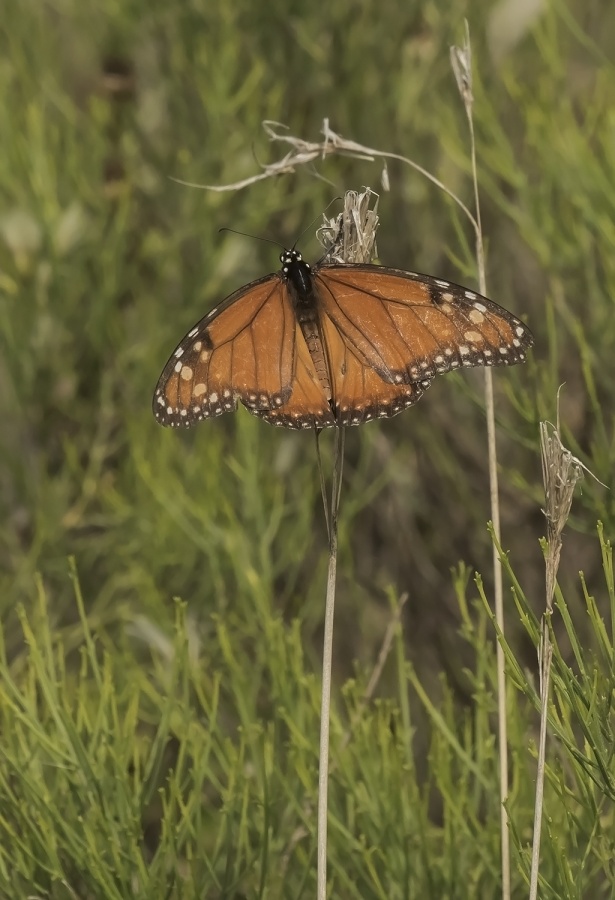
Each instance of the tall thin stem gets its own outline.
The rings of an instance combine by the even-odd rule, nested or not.
[[[335,439],[334,462],[329,511],[329,554],[324,627],[320,738],[317,831],[317,900],[326,900],[327,878],[327,833],[328,799],[329,748],[333,639],[338,541],[338,517],[343,465],[345,428],[341,427],[335,430]]]
[[[472,62],[469,26],[466,20],[464,47],[451,47],[451,62],[468,121],[475,211],[475,240],[479,287],[480,294],[486,295],[486,281],[476,154],[476,145],[473,118]],[[505,803],[509,793],[505,658],[501,643],[497,641],[496,650],[500,802],[502,900],[510,900],[511,893],[509,819]],[[485,368],[484,383],[487,430],[488,460],[491,518],[495,539],[493,546],[494,600],[495,616],[500,633],[504,634],[503,578],[501,562],[497,547],[501,544],[497,454],[492,370]]]
[[[546,605],[542,620],[539,653],[540,694],[541,704],[540,732],[538,753],[529,900],[536,900],[538,893],[542,817],[543,813],[550,678],[553,650],[550,633],[549,620],[553,612],[553,602],[563,540],[562,535],[569,516],[576,484],[582,478],[584,466],[562,445],[559,426],[559,395],[558,391],[558,412],[556,428],[546,422],[540,422],[540,434],[543,478],[545,493],[545,513],[547,524],[547,536],[545,557],[546,573]]]

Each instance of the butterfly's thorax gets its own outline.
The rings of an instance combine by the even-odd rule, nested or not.
[[[317,304],[317,296],[315,291],[314,276],[311,268],[296,251],[289,251],[281,257],[283,268],[282,273],[287,283],[296,318],[305,340],[320,383],[328,400],[332,398],[331,380],[327,358],[323,341]]]

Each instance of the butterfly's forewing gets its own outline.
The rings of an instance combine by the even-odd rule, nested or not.
[[[213,310],[192,329],[179,344],[162,372],[154,395],[153,408],[157,420],[164,425],[191,425],[199,420],[216,416],[235,409],[239,400],[252,410],[276,409],[284,404],[290,395],[295,366],[296,322],[284,280],[276,273],[252,283],[232,294],[219,308]]]
[[[418,382],[462,366],[513,364],[524,360],[526,351],[534,342],[528,328],[511,313],[479,294],[443,280],[399,270],[369,265],[335,266],[319,267],[316,275],[323,311],[337,327],[347,345],[387,382]]]

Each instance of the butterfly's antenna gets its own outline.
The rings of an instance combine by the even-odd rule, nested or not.
[[[256,240],[273,244],[285,250],[286,248],[280,243],[274,240],[259,236],[243,232],[233,229],[227,227],[223,227],[219,229],[219,233],[224,232],[233,233],[237,235],[242,236]]]
[[[270,243],[283,249],[283,250],[287,249],[282,244],[274,240],[267,238],[243,232],[226,227],[219,228],[219,233],[226,232],[233,233],[237,235],[246,237],[264,242]],[[311,229],[320,216],[317,216],[301,233],[293,245],[292,249],[294,250],[297,244],[301,239],[305,233]],[[341,197],[336,197],[327,205],[323,211],[323,214],[334,203],[342,199]]]
[[[342,200],[342,197],[339,196],[334,198],[325,208],[319,216],[315,217],[312,221],[300,234],[293,245],[292,249],[294,250],[301,239],[305,233],[311,229],[318,220],[329,208],[333,203],[337,202]]]

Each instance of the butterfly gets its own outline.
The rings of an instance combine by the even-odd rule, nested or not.
[[[207,314],[181,341],[159,377],[153,400],[153,412],[160,425],[185,426],[235,410],[239,401],[253,414],[271,424],[298,429],[361,424],[370,420],[393,416],[419,401],[435,375],[470,366],[512,365],[523,361],[534,340],[528,328],[514,315],[472,290],[430,276],[369,264],[339,264],[321,263],[311,266],[293,249],[281,253],[281,270],[243,286]]]

